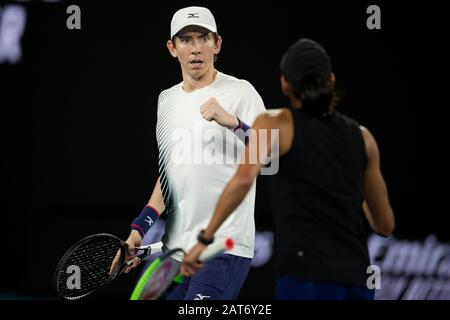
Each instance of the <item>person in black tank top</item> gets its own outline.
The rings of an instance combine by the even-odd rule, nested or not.
[[[258,164],[243,163],[222,193],[210,223],[203,233],[204,238],[212,239],[215,232],[244,198],[260,171],[265,156],[280,154],[278,173],[269,177],[269,186],[271,194],[275,225],[275,246],[277,281],[277,299],[373,299],[374,291],[367,286],[367,269],[370,265],[367,243],[367,225],[380,236],[390,236],[395,226],[393,211],[389,202],[386,185],[380,170],[378,146],[372,134],[354,120],[335,111],[336,101],[334,91],[335,76],[332,72],[330,58],[324,49],[316,42],[309,39],[300,39],[288,49],[281,61],[281,89],[290,99],[291,107],[269,112],[258,117],[253,126],[246,151],[246,159],[250,159],[252,143],[258,147]],[[185,258],[181,271],[189,276],[203,266],[197,262],[198,255],[207,247],[199,242]],[[275,129],[279,134],[279,141],[258,141],[261,129],[269,130],[269,135]]]

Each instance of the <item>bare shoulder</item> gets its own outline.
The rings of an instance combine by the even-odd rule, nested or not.
[[[256,129],[275,129],[279,130],[279,155],[281,156],[288,152],[292,146],[293,138],[293,118],[292,114],[290,110],[286,108],[280,109],[270,109],[265,113],[260,115],[256,120],[253,127]]]
[[[270,109],[266,112],[258,116],[255,122],[253,127],[258,128],[279,128],[289,123],[292,119],[292,114],[288,108],[282,108],[278,109]]]
[[[366,144],[374,142],[374,138],[372,134],[367,128],[363,126],[359,126],[361,133],[363,137],[364,141]]]
[[[376,154],[378,149],[376,141],[373,135],[372,134],[366,127],[360,126],[360,128],[364,142],[366,150],[367,153],[369,157],[375,152]]]

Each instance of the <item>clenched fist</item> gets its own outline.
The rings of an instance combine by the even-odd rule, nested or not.
[[[237,127],[239,123],[236,117],[226,112],[223,108],[215,98],[211,98],[203,104],[200,109],[200,112],[203,118],[208,121],[214,121],[220,125],[229,129],[233,129]]]

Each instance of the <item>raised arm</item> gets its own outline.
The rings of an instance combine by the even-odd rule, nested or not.
[[[286,153],[292,142],[293,131],[292,128],[292,119],[290,113],[286,114],[282,112],[276,115],[271,115],[267,113],[259,115],[249,133],[249,142],[246,146],[244,153],[244,160],[239,166],[237,172],[227,185],[221,195],[216,205],[215,210],[208,226],[203,233],[203,238],[207,240],[211,240],[216,232],[227,218],[239,205],[243,200],[247,194],[259,173],[264,159],[271,153],[271,149],[274,142],[269,139],[271,136],[271,130],[280,130],[279,135],[280,141],[278,141],[280,149],[280,155]],[[189,276],[196,272],[203,265],[197,262],[197,258],[207,246],[199,242],[185,258],[181,269],[182,275]],[[267,133],[266,137],[258,135],[261,129],[266,129]],[[254,163],[248,159],[255,159]],[[257,156],[254,156],[255,152]]]

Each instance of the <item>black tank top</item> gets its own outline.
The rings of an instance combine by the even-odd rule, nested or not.
[[[295,276],[310,280],[332,282],[349,285],[365,286],[368,275],[366,270],[370,263],[367,245],[367,224],[362,209],[363,194],[362,189],[362,179],[367,160],[364,142],[358,123],[348,117],[338,113],[325,118],[315,117],[301,110],[292,110],[294,122],[294,139],[290,151],[280,159],[279,173],[269,177],[268,185],[271,189],[275,228],[275,240],[277,276]]]

